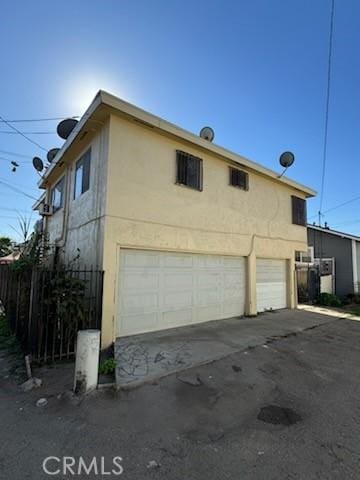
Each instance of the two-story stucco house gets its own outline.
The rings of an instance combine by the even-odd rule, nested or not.
[[[51,243],[61,248],[65,262],[76,256],[79,248],[81,262],[104,270],[102,346],[107,347],[117,337],[242,315],[255,315],[261,311],[295,306],[294,265],[295,251],[307,251],[306,198],[316,195],[314,191],[274,172],[182,129],[101,90],[51,163],[39,185],[47,193],[42,201],[54,205],[53,215],[44,217],[44,227]]]

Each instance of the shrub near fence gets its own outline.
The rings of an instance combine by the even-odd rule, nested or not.
[[[71,358],[75,353],[77,331],[81,329],[95,328],[101,330],[103,278],[103,272],[98,270],[52,269],[37,267],[18,271],[7,265],[0,265],[0,298],[12,332],[19,338],[25,353],[32,355],[33,360],[40,362],[46,362]]]

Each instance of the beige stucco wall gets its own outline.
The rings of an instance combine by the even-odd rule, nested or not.
[[[229,186],[228,163],[217,157],[191,145],[155,132],[149,128],[116,116],[111,116],[109,135],[109,161],[107,173],[106,214],[104,226],[104,261],[105,279],[102,341],[104,347],[114,340],[117,311],[117,299],[119,256],[121,247],[244,256],[248,258],[248,297],[247,314],[256,314],[256,257],[287,259],[289,284],[288,305],[293,306],[295,301],[294,286],[294,250],[304,251],[307,247],[306,227],[292,225],[291,194],[306,198],[299,191],[246,169],[249,173],[249,192]],[[181,149],[203,158],[204,176],[202,192],[175,184],[176,166],[176,149]]]
[[[65,263],[72,262],[78,255],[78,259],[73,265],[97,268],[102,268],[103,237],[105,206],[106,195],[105,195],[107,172],[107,160],[109,125],[107,124],[99,131],[95,135],[89,142],[85,142],[74,157],[72,162],[64,168],[57,180],[50,185],[47,191],[49,202],[51,189],[61,177],[65,175],[64,207],[46,219],[45,227],[49,237],[49,243],[61,247],[61,256]],[[90,186],[88,191],[74,200],[75,173],[76,161],[91,147],[90,178]]]

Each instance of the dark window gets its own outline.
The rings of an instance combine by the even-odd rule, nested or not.
[[[202,191],[203,176],[203,172],[202,159],[181,151],[176,151],[177,170],[176,183],[194,188]]]
[[[53,210],[56,211],[62,208],[63,207],[64,195],[64,191],[65,177],[62,177],[52,190],[51,197],[51,205],[53,206]]]
[[[74,198],[78,197],[89,189],[90,179],[90,170],[91,150],[89,149],[78,161],[76,164],[74,194]]]
[[[292,196],[292,223],[295,224],[299,225],[306,226],[307,221],[306,202],[304,199],[294,196]]]
[[[249,186],[248,177],[248,173],[241,170],[240,170],[230,167],[229,169],[230,181],[230,185],[237,187],[244,190],[248,190]]]

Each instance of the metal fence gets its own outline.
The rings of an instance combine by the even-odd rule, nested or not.
[[[298,299],[299,303],[314,303],[317,299],[320,294],[320,272],[318,266],[312,266],[297,266],[296,270],[297,282]]]
[[[92,328],[100,329],[102,313],[103,271],[88,269],[77,270],[73,269],[49,269],[41,267],[19,271],[14,270],[11,266],[0,265],[0,299],[10,326],[11,331],[18,337],[26,354],[31,354],[33,360],[41,363],[70,358],[75,354],[77,330]]]

